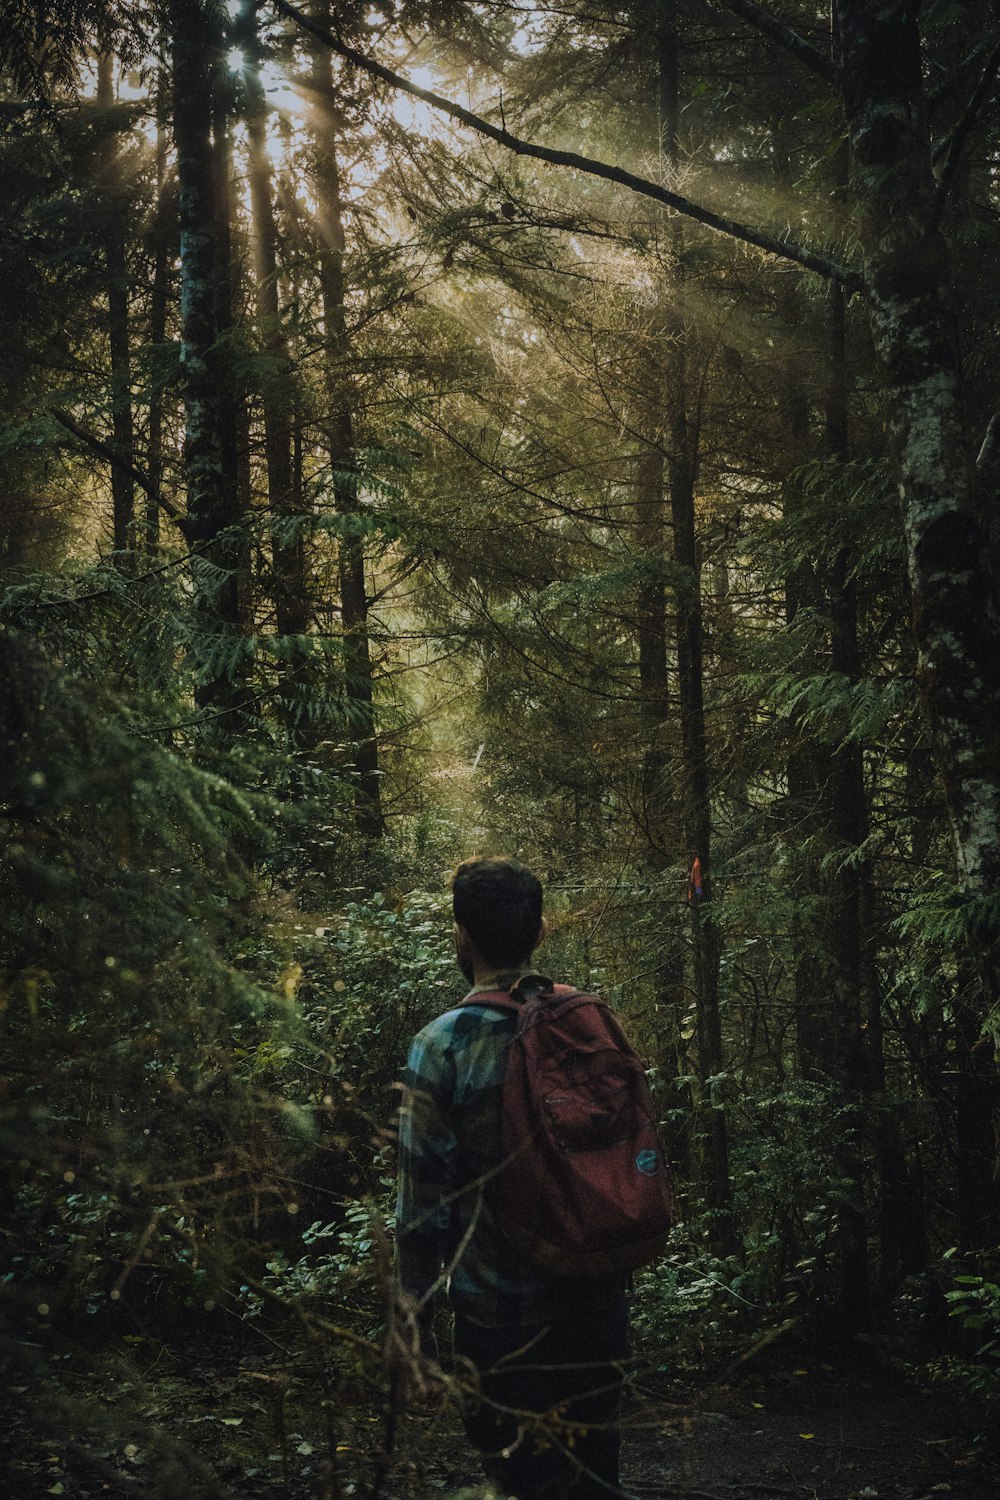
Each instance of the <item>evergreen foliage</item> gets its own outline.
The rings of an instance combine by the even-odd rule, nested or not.
[[[535,865],[550,891],[548,970],[608,993],[648,1057],[684,1214],[669,1255],[636,1288],[636,1324],[644,1350],[720,1369],[791,1326],[845,1339],[890,1328],[899,1288],[941,1286],[976,1347],[932,1352],[935,1372],[995,1399],[1000,841],[988,818],[995,783],[997,341],[994,64],[988,48],[966,57],[967,34],[996,31],[984,0],[921,15],[924,72],[898,171],[884,172],[863,125],[881,87],[871,69],[835,70],[814,8],[786,4],[777,32],[726,5],[312,5],[302,25],[281,6],[0,3],[0,459],[0,964],[3,1355],[30,1434],[77,1420],[56,1364],[62,1348],[123,1351],[123,1338],[182,1342],[192,1328],[256,1352],[276,1339],[316,1386],[333,1480],[378,1494],[398,1434],[379,1359],[390,1307],[393,1090],[411,1033],[457,996],[446,894],[449,867],[469,853],[503,849]],[[731,220],[723,235],[603,176],[512,155],[346,60],[342,47],[406,74],[519,137],[623,167]],[[129,1429],[151,1446],[156,1493],[213,1493],[220,1480],[189,1446],[143,1427],[138,1394],[118,1424],[87,1403],[82,1464]],[[825,276],[754,247],[753,226],[813,249]],[[840,0],[841,39],[856,60],[871,56],[866,7]],[[288,1476],[284,1373],[266,1383]],[[895,275],[906,264],[932,279],[911,306]],[[947,389],[955,398],[936,426],[920,392]]]

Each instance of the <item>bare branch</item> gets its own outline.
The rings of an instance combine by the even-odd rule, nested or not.
[[[714,0],[715,4],[729,10],[785,49],[812,71],[829,83],[835,82],[835,70],[828,56],[752,0]]]
[[[963,148],[995,84],[1000,65],[1000,42],[997,42],[988,58],[984,70],[968,104],[947,141],[946,153],[935,196],[935,213],[940,214],[954,179]]]
[[[993,478],[1000,467],[1000,411],[993,414],[987,428],[977,457],[976,468],[980,474]]]
[[[49,410],[62,427],[92,451],[126,472],[154,502],[163,511],[178,524],[184,519],[179,509],[156,487],[145,473],[126,461],[105,441],[76,422],[63,408],[51,406]]]
[[[986,39],[978,43],[962,62],[953,70],[943,74],[933,86],[928,88],[926,95],[928,108],[932,110],[944,101],[957,94],[967,78],[987,55],[990,41]]]
[[[717,232],[743,242],[844,285],[850,291],[864,291],[864,280],[859,272],[787,239],[778,239],[767,232],[722,216],[656,183],[617,166],[570,152],[557,150],[520,139],[452,101],[423,88],[344,43],[329,30],[311,20],[285,0],[271,0],[276,10],[356,67],[417,98],[514,153],[572,169],[610,181],[659,202]]]

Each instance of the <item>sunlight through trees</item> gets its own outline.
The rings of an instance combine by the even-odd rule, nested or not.
[[[330,1409],[325,1441],[366,1496],[386,1483],[395,1417],[366,1448],[358,1433],[379,1362],[395,1084],[410,1032],[462,989],[451,969],[447,874],[467,854],[508,851],[536,866],[551,892],[551,967],[620,1006],[648,1060],[684,1215],[669,1257],[636,1288],[643,1347],[720,1368],[793,1326],[845,1341],[894,1329],[901,1296],[953,1299],[987,1341],[996,1330],[1000,850],[1000,616],[997,595],[999,23],[987,0],[940,6],[633,0],[628,4],[309,0],[0,0],[0,436],[6,485],[0,516],[0,685],[4,1203],[3,1349],[22,1386],[61,1389],[45,1360],[60,1337],[105,1343],[189,1322],[297,1342]],[[975,1385],[984,1363],[966,1341],[951,1377]],[[188,1455],[162,1493],[180,1493],[202,1460]]]

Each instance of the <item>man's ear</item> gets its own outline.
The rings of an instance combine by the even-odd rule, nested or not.
[[[540,924],[538,934],[533,945],[532,951],[535,951],[544,941],[548,932],[548,924],[545,918],[543,917]]]

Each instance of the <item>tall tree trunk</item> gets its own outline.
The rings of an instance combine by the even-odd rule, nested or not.
[[[812,903],[801,902],[807,915],[795,917],[793,934],[797,953],[793,978],[795,1032],[798,1070],[805,1079],[815,1082],[826,1078],[834,1046],[834,1027],[823,953],[823,940]],[[826,826],[827,810],[826,771],[817,741],[807,728],[802,711],[796,710],[790,718],[793,739],[786,764],[788,837],[799,848],[814,848],[820,829]],[[784,590],[786,627],[791,631],[801,610],[816,607],[819,587],[812,562],[803,561],[786,576]],[[803,385],[793,385],[784,404],[787,430],[792,437],[804,438],[808,431],[809,411]],[[803,892],[812,896],[820,887],[822,879],[815,854],[801,855],[798,864]],[[783,510],[789,519],[800,501],[793,484],[786,487]],[[808,672],[814,665],[799,662],[799,671]]]
[[[861,744],[845,733],[830,755],[831,828],[836,860],[831,877],[831,952],[835,1044],[831,1070],[844,1104],[846,1123],[837,1145],[838,1168],[843,1185],[838,1211],[840,1283],[839,1312],[841,1331],[850,1336],[870,1327],[870,1274],[868,1250],[863,1139],[867,1062],[862,1024],[862,942],[861,905],[863,884],[870,883],[870,872],[858,853],[867,835],[867,812]],[[827,455],[839,463],[848,457],[848,384],[846,362],[844,294],[838,283],[828,289],[828,377],[825,417]],[[831,669],[857,685],[861,674],[856,586],[851,575],[852,557],[844,547],[835,558],[829,582]]]
[[[235,113],[235,80],[223,51],[229,44],[228,37],[213,62],[211,77],[212,97],[212,169],[214,185],[216,233],[216,325],[224,377],[220,389],[222,461],[226,487],[233,496],[239,527],[233,543],[239,550],[239,564],[235,572],[237,616],[244,631],[251,627],[249,589],[249,545],[243,522],[251,507],[251,481],[249,415],[245,380],[235,378],[230,353],[236,316],[239,269],[243,257],[234,252],[234,230],[236,210],[232,160],[232,125]]]
[[[960,887],[970,904],[969,942],[974,954],[983,1019],[1000,1000],[996,905],[1000,894],[1000,765],[996,753],[996,726],[1000,721],[1000,617],[963,410],[959,356],[950,300],[948,249],[936,222],[934,177],[924,98],[917,0],[838,0],[843,88],[853,156],[853,180],[874,341],[882,364],[904,516],[914,633],[918,649],[917,684],[945,791]]]
[[[315,122],[317,218],[320,241],[320,277],[326,344],[326,431],[336,508],[347,524],[340,540],[338,561],[348,713],[355,747],[355,814],[358,831],[370,840],[380,838],[384,831],[374,703],[374,672],[371,654],[363,537],[352,533],[351,520],[361,516],[349,373],[351,354],[346,315],[345,246],[338,152],[339,117],[329,50],[320,45],[313,52],[312,89]],[[314,18],[325,27],[329,24],[329,0],[320,0],[313,8]]]
[[[272,169],[266,143],[267,105],[260,74],[260,51],[256,0],[244,0],[234,38],[244,55],[243,76],[248,147],[256,310],[263,348],[267,357],[261,385],[268,501],[270,520],[276,634],[281,637],[304,637],[313,618],[305,561],[305,539],[301,484],[296,484],[293,462],[292,417],[293,413],[292,362],[282,324]],[[278,663],[281,680],[279,710],[292,743],[302,743],[309,707],[303,675],[302,652],[284,650]]]
[[[272,172],[266,144],[266,101],[259,71],[259,45],[255,32],[246,38],[244,76],[249,154],[249,176],[253,222],[252,242],[254,263],[256,309],[263,345],[268,357],[262,396],[269,509],[276,520],[293,515],[290,508],[293,495],[291,362],[281,320],[277,251],[277,233],[272,186]],[[306,592],[301,529],[293,529],[287,536],[279,524],[274,531],[275,602],[278,634],[303,634],[309,624],[310,608]],[[254,26],[257,6],[252,4],[248,21]]]
[[[649,846],[662,856],[666,851],[667,819],[669,796],[666,773],[669,757],[664,741],[669,719],[666,600],[663,566],[666,547],[664,495],[664,462],[659,429],[661,411],[651,411],[649,441],[638,456],[636,468],[636,539],[640,553],[641,579],[638,591],[637,645],[641,708],[648,746],[643,769],[643,815]],[[661,357],[659,330],[653,329],[653,362]],[[662,380],[651,375],[657,406],[662,400]]]
[[[146,466],[151,493],[147,499],[143,532],[144,544],[150,552],[157,552],[160,540],[160,510],[155,498],[162,486],[164,469],[163,425],[164,413],[164,383],[158,366],[159,356],[165,348],[168,310],[170,252],[173,235],[171,216],[173,191],[167,164],[167,138],[169,119],[169,94],[166,78],[166,61],[161,57],[158,73],[156,101],[156,204],[153,228],[153,257],[149,333],[151,356],[147,457]]]
[[[803,331],[808,315],[800,285],[792,278],[782,278],[776,295],[785,333],[780,345],[784,352],[778,401],[781,427],[787,444],[781,456],[783,518],[794,526],[802,505],[802,493],[793,476],[815,453],[811,432],[812,398]],[[803,1078],[815,1082],[826,1077],[833,1041],[829,988],[814,901],[796,902],[793,933],[796,953],[794,973],[794,1021],[798,1069]],[[826,825],[826,771],[815,734],[809,730],[803,712],[796,708],[790,716],[791,740],[786,764],[788,840],[800,852],[796,863],[802,892],[814,896],[822,879],[813,851],[820,830]],[[784,582],[785,629],[792,635],[800,612],[821,611],[824,603],[813,557],[800,557],[788,570]],[[779,192],[790,192],[793,178],[789,141],[779,122],[775,135],[774,163]],[[805,675],[819,670],[812,651],[804,658],[804,641],[796,654],[796,668]]]
[[[703,1183],[713,1242],[723,1252],[733,1247],[727,1123],[720,1082],[724,1069],[719,993],[720,944],[712,907],[711,818],[704,703],[702,591],[695,518],[696,455],[688,408],[687,337],[684,304],[685,285],[683,229],[680,215],[669,219],[669,251],[672,263],[672,316],[667,330],[665,383],[668,477],[674,558],[679,570],[675,589],[678,689],[681,728],[683,841],[690,859],[700,861],[701,891],[690,898],[690,913],[702,1112]],[[659,9],[657,35],[661,147],[664,164],[673,183],[680,171],[678,38],[675,0],[664,0]]]
[[[173,85],[173,111],[179,193],[181,301],[181,367],[185,412],[184,474],[189,502],[183,532],[197,554],[192,561],[194,623],[191,655],[196,679],[195,702],[212,713],[214,732],[230,734],[247,700],[241,639],[244,621],[241,576],[245,563],[245,547],[238,500],[230,410],[225,393],[229,382],[219,348],[220,253],[212,124],[215,71],[221,61],[219,34],[199,0],[170,0]]]
[[[666,883],[675,811],[669,772],[670,759],[665,742],[671,716],[668,687],[666,593],[663,574],[666,540],[662,438],[662,372],[649,375],[655,409],[650,415],[649,443],[638,456],[636,478],[636,536],[643,568],[637,602],[637,641],[641,709],[646,749],[643,766],[642,816],[650,867],[662,884]],[[689,1077],[691,1071],[684,1039],[688,1004],[684,981],[684,950],[675,919],[675,902],[668,897],[662,902],[661,933],[654,975],[654,1002],[658,1018],[658,1069],[670,1090],[670,1105],[684,1120],[693,1121],[694,1105]],[[671,1165],[680,1183],[691,1179],[693,1141],[689,1130],[674,1128],[667,1134]],[[660,330],[652,330],[652,364],[658,365],[662,355]]]
[[[887,1099],[881,988],[874,951],[875,889],[870,859],[860,853],[870,829],[862,747],[856,739],[845,739],[831,751],[831,832],[842,859],[832,878],[833,915],[830,948],[833,965],[838,1042],[834,1050],[839,1084],[854,1118],[842,1141],[841,1177],[850,1186],[840,1208],[841,1324],[846,1332],[861,1332],[870,1326],[870,1276],[862,1137],[869,1133],[875,1149],[882,1280],[887,1284],[900,1271],[918,1269],[926,1260],[927,1238],[897,1119]],[[858,685],[862,676],[859,610],[851,550],[844,547],[835,558],[829,583],[831,669]],[[841,461],[849,456],[845,304],[842,287],[833,283],[828,290],[830,371],[827,389],[825,422],[827,455]]]
[[[103,244],[107,274],[108,328],[111,375],[112,446],[116,459],[111,466],[114,550],[126,556],[135,551],[135,462],[131,378],[128,289],[125,233],[126,219],[120,195],[118,153],[115,137],[109,132],[106,138],[101,170],[104,204]],[[114,58],[102,53],[98,58],[97,105],[109,111],[114,103]]]

